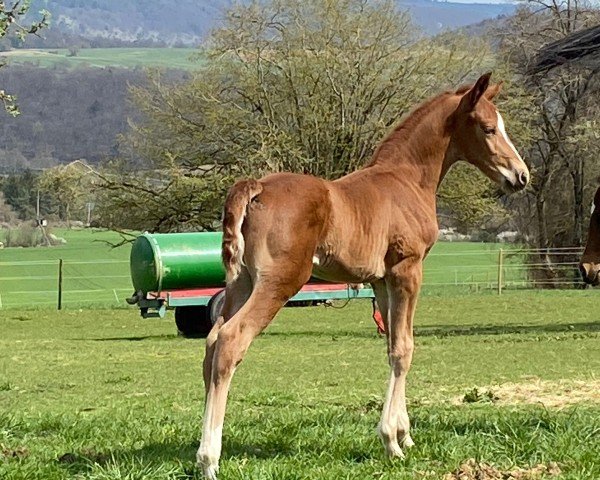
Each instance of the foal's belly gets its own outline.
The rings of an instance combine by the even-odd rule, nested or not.
[[[313,266],[312,275],[317,278],[327,281],[345,283],[354,283],[371,282],[383,277],[385,273],[385,268],[383,264],[379,265],[375,262],[356,259],[350,262],[332,255],[320,254],[317,252],[313,258]]]

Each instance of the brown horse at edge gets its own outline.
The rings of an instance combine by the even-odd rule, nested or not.
[[[584,281],[588,284],[595,286],[600,285],[600,187],[596,190],[594,198],[587,239],[584,251],[579,265],[580,271]]]
[[[223,259],[227,276],[226,295],[223,313],[208,336],[203,370],[206,393],[202,438],[196,461],[207,479],[216,479],[221,451],[223,425],[229,388],[234,372],[254,338],[267,326],[289,298],[296,294],[312,274],[321,279],[343,283],[371,283],[386,326],[388,358],[391,369],[389,384],[378,431],[388,456],[403,457],[402,447],[413,445],[409,430],[409,419],[406,406],[405,385],[413,354],[413,318],[422,279],[423,261],[437,238],[436,191],[444,176],[457,160],[467,160],[508,192],[522,190],[529,181],[529,170],[506,134],[502,117],[492,102],[502,84],[489,85],[489,73],[480,77],[474,85],[438,95],[416,109],[381,142],[368,166],[334,181],[293,173],[276,173],[257,180],[241,180],[232,187],[225,202],[223,226]]]

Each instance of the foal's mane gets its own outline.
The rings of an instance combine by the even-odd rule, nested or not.
[[[420,124],[423,118],[427,116],[431,111],[435,110],[440,102],[454,95],[466,93],[473,85],[464,85],[455,90],[450,90],[443,92],[438,95],[427,100],[421,104],[412,111],[391,130],[383,139],[376,148],[369,162],[366,166],[371,166],[376,163],[379,157],[383,155],[382,149],[387,146],[394,145],[406,140],[416,125]]]

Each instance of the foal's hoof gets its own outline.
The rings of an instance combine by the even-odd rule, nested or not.
[[[402,459],[406,458],[402,450],[398,445],[398,444],[394,442],[393,444],[385,445],[385,448],[387,456],[391,459],[398,458]]]
[[[202,469],[203,475],[203,477],[207,480],[217,480],[218,466],[219,465],[211,465],[199,464],[198,466]]]
[[[411,437],[410,434],[406,434],[402,441],[402,447],[405,448],[410,448],[414,446],[415,445],[414,442]]]
[[[211,460],[206,455],[197,454],[197,466],[201,469],[203,473],[203,477],[207,480],[217,480],[217,476],[219,468],[218,461]]]

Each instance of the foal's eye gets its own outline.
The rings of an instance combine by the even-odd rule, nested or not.
[[[495,135],[496,133],[496,129],[493,127],[483,127],[483,130],[486,135]]]

